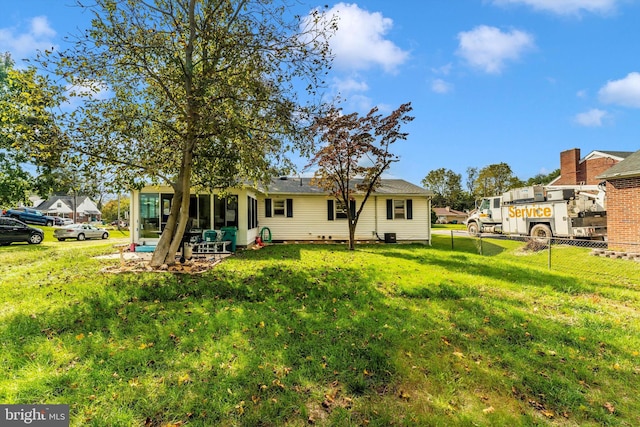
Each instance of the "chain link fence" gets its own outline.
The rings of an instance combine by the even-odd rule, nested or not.
[[[569,274],[574,273],[581,276],[586,273],[590,274],[595,278],[604,278],[615,281],[621,285],[627,285],[640,286],[640,243],[636,243],[556,238],[545,239],[522,236],[477,236],[468,238],[473,239],[477,254],[490,256],[496,254],[497,246],[491,242],[497,239],[505,239],[522,243],[515,248],[513,253],[520,257],[519,261],[537,268],[544,268]],[[615,248],[625,248],[620,250]]]

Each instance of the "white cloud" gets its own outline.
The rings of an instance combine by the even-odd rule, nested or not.
[[[393,26],[393,21],[378,12],[372,12],[359,8],[357,4],[338,3],[324,14],[324,21],[326,25],[334,16],[337,23],[337,30],[329,40],[330,47],[334,57],[334,65],[340,69],[354,70],[367,69],[373,66],[380,66],[387,72],[393,72],[408,59],[409,54],[384,37]]]
[[[443,94],[449,93],[449,92],[453,90],[453,85],[441,79],[436,79],[432,81],[431,86],[431,90],[436,93]]]
[[[435,67],[431,68],[431,71],[435,74],[449,75],[453,66],[451,65],[453,64],[449,63],[445,65],[440,67]]]
[[[512,30],[508,32],[504,32],[497,28],[483,25],[475,28],[467,32],[458,33],[459,47],[456,53],[468,62],[472,66],[480,69],[488,73],[498,74],[502,71],[507,61],[517,60],[525,52],[535,47],[533,36],[525,32],[518,30]]]
[[[348,111],[356,111],[365,114],[369,112],[373,106],[373,101],[371,98],[361,94],[355,94],[350,96],[346,97],[345,102],[346,105],[345,110]]]
[[[348,77],[343,79],[337,78],[333,78],[333,87],[337,92],[342,93],[365,92],[370,88],[366,82],[357,80],[353,77]]]
[[[602,126],[603,119],[608,115],[607,112],[599,109],[592,109],[586,112],[577,114],[574,118],[575,122],[582,126],[589,127],[598,127]]]
[[[31,19],[26,30],[20,29],[16,27],[10,28],[0,28],[0,52],[7,51],[11,53],[13,59],[17,62],[25,58],[33,57],[38,50],[52,49],[58,46],[52,41],[56,35],[56,31],[52,29],[46,16],[38,16]]]
[[[588,94],[588,92],[587,91],[583,89],[584,90],[579,90],[576,94],[577,97],[580,98],[584,99],[587,98]]]
[[[522,4],[529,6],[537,10],[546,11],[562,15],[567,15],[578,14],[582,12],[601,13],[609,13],[614,10],[619,0],[493,0],[492,3],[499,5]]]
[[[615,104],[628,107],[640,108],[640,73],[636,72],[632,72],[622,79],[613,81],[609,81],[598,92],[599,98],[602,102],[610,104]]]

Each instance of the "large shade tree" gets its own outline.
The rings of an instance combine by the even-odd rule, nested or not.
[[[495,164],[492,164],[484,167],[479,170],[475,179],[475,183],[476,196],[481,197],[499,195],[509,190],[523,185],[522,181],[514,175],[509,165],[503,162]]]
[[[20,202],[26,202],[29,194],[34,190],[34,179],[31,172],[42,172],[47,170],[50,164],[59,161],[60,149],[52,149],[51,145],[60,141],[61,134],[56,122],[53,112],[63,99],[63,94],[61,88],[51,83],[49,79],[37,73],[34,67],[17,69],[9,54],[1,54],[0,59],[0,206],[9,207]]]
[[[70,94],[84,96],[85,102],[67,118],[69,139],[67,150],[77,154],[86,162],[101,166],[114,174],[118,186],[140,186],[144,183],[162,183],[172,186],[174,195],[169,217],[151,262],[155,266],[174,262],[187,224],[191,189],[227,189],[243,180],[263,182],[291,166],[285,154],[288,149],[296,149],[304,153],[310,141],[308,121],[314,111],[312,103],[301,101],[299,86],[312,93],[319,88],[329,63],[325,32],[316,26],[320,12],[313,12],[303,20],[293,16],[283,0],[94,0],[87,6],[94,14],[92,28],[76,38],[72,48],[44,58],[40,62],[55,62],[57,74],[71,81]]]
[[[422,181],[422,186],[432,191],[436,194],[433,201],[436,206],[448,206],[459,210],[462,193],[461,175],[449,169],[439,168],[429,172]]]
[[[392,150],[392,145],[398,140],[405,140],[409,134],[401,131],[402,125],[411,122],[414,118],[408,115],[412,109],[411,104],[407,102],[387,116],[382,116],[375,107],[365,116],[361,116],[357,113],[343,114],[342,110],[334,107],[327,114],[316,119],[311,129],[318,135],[320,148],[311,160],[308,167],[317,166],[313,181],[319,187],[325,190],[345,207],[349,233],[349,250],[355,250],[355,232],[360,215],[369,197],[381,184],[381,175],[400,159]],[[358,192],[363,198],[359,207],[355,205],[355,196]]]

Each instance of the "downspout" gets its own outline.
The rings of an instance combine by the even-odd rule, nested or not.
[[[375,217],[374,226],[374,233],[377,238],[378,235],[378,211],[377,207],[378,203],[378,199],[377,195],[375,196],[374,197],[374,219]]]
[[[431,217],[432,217],[431,213],[432,209],[431,204],[432,200],[432,196],[429,196],[428,199],[428,238],[429,246],[432,246],[432,230]]]

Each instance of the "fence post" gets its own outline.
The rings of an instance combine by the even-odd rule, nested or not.
[[[551,262],[552,258],[551,246],[552,242],[552,237],[549,237],[548,242],[548,269],[551,270],[552,266]]]

